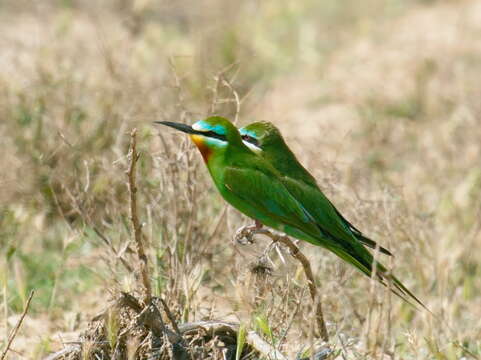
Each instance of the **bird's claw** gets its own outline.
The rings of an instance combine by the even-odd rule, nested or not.
[[[259,230],[259,226],[256,224],[252,225],[247,225],[243,226],[237,230],[234,236],[234,242],[238,244],[243,245],[253,244],[254,242],[254,236],[257,232]]]

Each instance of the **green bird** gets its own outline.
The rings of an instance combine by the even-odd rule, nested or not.
[[[380,252],[386,255],[393,256],[390,251],[380,246],[376,242],[365,236],[344,217],[324,194],[319,187],[316,180],[302,165],[287,145],[279,130],[270,122],[261,121],[252,123],[238,130],[244,142],[249,148],[264,158],[281,174],[284,184],[295,198],[299,201],[314,218],[318,224],[322,227],[332,236],[342,239],[347,237],[349,242],[353,237],[363,244],[373,249],[379,249]]]
[[[315,216],[295,197],[300,195],[290,191],[303,191],[300,189],[289,189],[285,179],[268,161],[251,150],[251,143],[244,143],[238,130],[229,120],[221,117],[209,117],[190,126],[185,124],[162,121],[157,123],[171,127],[188,134],[199,150],[206,164],[215,185],[224,199],[235,208],[249,217],[264,225],[285,233],[290,236],[326,248],[370,277],[376,267],[376,276],[378,281],[385,285],[392,284],[392,291],[405,300],[411,299],[425,307],[400,281],[389,273],[384,266],[375,261],[367,249],[353,236],[349,237],[349,232],[337,233],[318,223]]]
[[[364,248],[361,244],[377,250],[386,255],[392,256],[391,252],[364,235],[342,215],[320,189],[315,178],[305,169],[287,145],[279,130],[272,123],[263,121],[250,124],[238,130],[244,143],[254,152],[261,156],[271,164],[280,174],[282,182],[290,193],[312,217],[328,239],[334,240],[343,251],[331,248],[330,244],[322,243],[317,245],[324,246],[368,276],[372,277],[372,268],[375,263],[379,279],[383,284],[385,279],[390,279],[402,298],[406,295],[425,308],[421,301],[414,296],[396,277],[387,274],[387,269],[381,264],[375,261],[371,253]]]

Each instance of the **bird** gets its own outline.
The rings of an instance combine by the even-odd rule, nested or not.
[[[298,160],[286,143],[279,129],[270,122],[264,121],[258,121],[241,128],[239,132],[244,143],[252,150],[268,161],[282,176],[284,184],[294,196],[311,214],[320,226],[332,236],[354,238],[363,244],[386,255],[392,256],[391,252],[367,237],[346,219],[325,195],[319,187],[316,180],[304,167]]]
[[[370,252],[354,237],[337,238],[320,226],[315,218],[289,190],[280,174],[268,161],[251,149],[251,143],[244,142],[238,130],[228,119],[218,116],[212,116],[196,122],[192,125],[167,121],[156,121],[155,123],[167,126],[188,134],[200,152],[216,187],[224,199],[237,210],[265,226],[269,227],[293,237],[327,249],[369,277],[375,273],[377,280],[384,285],[392,284],[391,291],[409,303],[415,302],[425,308],[424,304],[379,262],[375,260]]]

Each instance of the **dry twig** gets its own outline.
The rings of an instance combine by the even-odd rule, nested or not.
[[[316,308],[316,320],[321,339],[327,342],[329,340],[328,335],[327,328],[325,324],[322,308],[322,304],[318,296],[317,289],[309,260],[305,256],[295,244],[291,241],[289,237],[277,234],[265,228],[260,228],[257,226],[245,226],[237,231],[236,236],[236,241],[243,244],[242,238],[246,238],[248,242],[252,242],[252,237],[256,234],[261,234],[269,237],[275,242],[280,242],[288,248],[292,256],[301,263],[308,282],[308,286],[313,303]]]
[[[13,341],[16,336],[19,329],[27,313],[32,299],[34,294],[34,290],[32,290],[28,298],[24,309],[20,318],[17,322],[15,326],[9,336],[8,339],[6,346],[1,355],[0,360],[4,360],[8,352]]]
[[[240,109],[241,102],[238,94],[232,86],[230,81],[226,79],[225,75],[240,63],[235,62],[228,65],[219,71],[214,78],[215,81],[215,85],[212,89],[212,97],[210,109],[210,114],[216,114],[216,105],[228,102],[233,102],[236,104],[236,108],[234,118],[234,124],[236,124],[238,120]],[[229,89],[230,92],[232,93],[233,99],[218,99],[218,95],[221,85]],[[234,74],[233,78],[236,76]]]
[[[222,83],[225,86],[230,90],[234,98],[233,100],[236,106],[235,111],[234,119],[233,122],[236,126],[239,118],[240,108],[241,104],[239,96],[237,92],[232,85],[227,79],[223,79]]]
[[[138,260],[137,267],[137,274],[140,278],[142,282],[143,291],[143,304],[150,304],[152,295],[148,269],[148,263],[144,248],[142,241],[142,232],[137,213],[137,198],[136,175],[136,165],[140,155],[137,153],[136,146],[136,137],[137,129],[135,128],[130,132],[131,139],[129,152],[128,156],[130,160],[129,168],[127,171],[128,181],[128,185],[130,196],[131,220],[133,228],[133,233],[136,246],[136,252]]]
[[[180,337],[181,334],[179,328],[175,319],[167,304],[164,300],[165,299],[160,298],[160,301],[168,318],[171,323],[174,330]]]

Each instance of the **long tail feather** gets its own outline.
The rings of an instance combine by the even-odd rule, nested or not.
[[[431,312],[407,287],[402,284],[402,282],[393,275],[380,263],[374,260],[371,254],[366,251],[369,255],[369,259],[367,259],[362,255],[352,253],[355,251],[348,251],[345,249],[336,247],[329,249],[345,261],[352,265],[367,276],[372,278],[374,267],[376,267],[376,280],[387,287],[391,284],[391,291],[405,301],[415,307],[414,303],[420,306],[429,312]]]
[[[391,282],[397,290],[403,293],[405,297],[407,297],[408,299],[405,298],[403,299],[406,301],[412,305],[414,305],[408,300],[409,298],[426,310],[431,313],[432,313],[427,306],[408,289],[393,275],[390,275],[386,278],[391,281]]]
[[[390,251],[383,247],[379,245],[374,241],[368,238],[361,234],[358,234],[354,233],[355,238],[358,240],[363,244],[368,247],[372,249],[379,249],[379,252],[389,256],[393,256],[393,255]]]
[[[367,246],[373,249],[377,249],[378,248],[380,252],[384,254],[389,256],[393,256],[393,255],[390,251],[383,247],[379,246],[376,242],[369,238],[363,235],[361,231],[359,230],[342,215],[331,203],[332,206],[337,214],[345,225],[352,233],[358,241],[359,241],[366,246]]]

